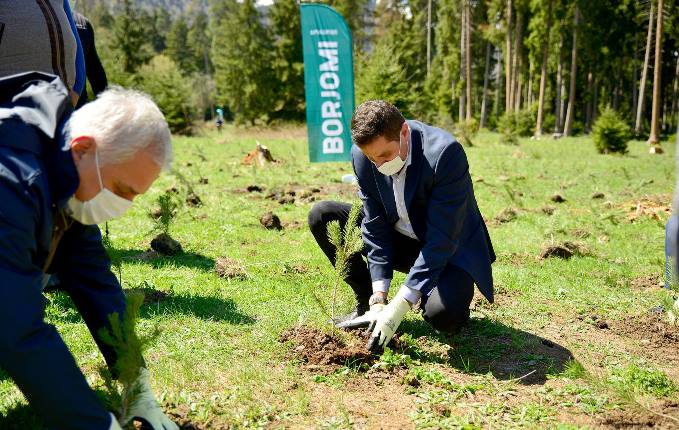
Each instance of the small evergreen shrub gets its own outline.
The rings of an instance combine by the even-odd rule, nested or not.
[[[592,131],[593,140],[595,144],[596,148],[599,153],[627,153],[627,144],[631,137],[631,133],[629,127],[619,115],[616,111],[607,106],[603,111],[593,126]]]
[[[455,125],[455,135],[463,145],[472,147],[473,145],[472,139],[475,137],[479,130],[479,122],[473,118],[468,120],[462,121]]]

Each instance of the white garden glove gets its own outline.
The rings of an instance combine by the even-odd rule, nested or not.
[[[167,417],[161,409],[151,389],[150,382],[150,376],[149,372],[146,368],[142,368],[137,382],[140,391],[138,399],[132,406],[128,415],[135,418],[143,419],[155,430],[179,430],[179,427]]]
[[[394,299],[380,311],[368,330],[373,332],[372,333],[368,343],[368,349],[373,352],[377,352],[381,348],[385,346],[392,338],[406,313],[411,309],[411,304],[403,296],[405,286],[401,288]]]
[[[120,427],[119,423],[115,417],[112,413],[110,413],[111,419],[111,424],[109,428],[109,430],[122,430],[121,425]]]
[[[374,293],[369,300],[369,310],[362,315],[358,317],[336,324],[335,327],[342,329],[354,329],[364,327],[369,327],[372,322],[375,321],[379,312],[383,310],[387,303],[386,298],[382,297],[379,293]]]

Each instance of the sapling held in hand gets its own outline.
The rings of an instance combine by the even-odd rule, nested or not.
[[[156,326],[150,335],[139,336],[136,329],[140,309],[144,300],[144,294],[136,292],[126,294],[126,309],[122,319],[116,311],[108,316],[110,328],[102,328],[99,332],[100,339],[115,351],[117,359],[112,372],[105,366],[99,369],[108,393],[108,407],[112,410],[119,422],[124,428],[131,424],[132,417],[130,412],[138,400],[143,388],[140,384],[141,371],[144,365],[143,352],[160,334]],[[113,373],[118,377],[114,380]]]

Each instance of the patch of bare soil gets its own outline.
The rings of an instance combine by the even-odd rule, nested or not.
[[[586,250],[583,245],[573,242],[567,241],[562,243],[552,244],[544,246],[540,254],[539,258],[543,260],[549,258],[557,258],[568,259],[575,255],[586,255]]]
[[[644,355],[656,358],[661,362],[673,361],[678,363],[679,359],[679,329],[671,325],[664,320],[664,314],[656,313],[643,314],[645,315],[629,317],[623,320],[611,324],[614,332],[623,337],[634,340],[640,347],[638,353]]]
[[[501,253],[497,255],[497,260],[502,262],[506,262],[513,265],[521,266],[535,260],[535,257],[533,255],[526,253]]]
[[[155,251],[161,254],[168,256],[172,256],[183,252],[181,244],[165,233],[161,233],[154,238],[151,242],[151,248]]]
[[[552,205],[546,205],[541,208],[541,211],[545,214],[549,216],[553,215],[556,210],[556,207]]]
[[[302,359],[305,363],[313,365],[342,365],[348,362],[353,363],[370,363],[376,359],[366,348],[366,343],[364,339],[360,339],[350,334],[339,335],[334,333],[328,333],[313,327],[299,326],[287,330],[278,338],[282,342],[291,342],[294,346],[293,350],[295,355]]]
[[[414,395],[408,395],[397,377],[385,377],[380,373],[368,373],[349,379],[339,387],[334,387],[327,384],[317,383],[308,386],[305,391],[309,399],[309,415],[317,421],[307,426],[297,427],[293,424],[291,428],[321,428],[324,422],[334,417],[338,420],[348,416],[350,423],[350,428],[363,429],[411,429],[415,427],[408,415],[416,409],[416,399]]]
[[[214,270],[220,277],[228,279],[234,279],[243,280],[247,279],[247,273],[244,266],[239,262],[235,260],[231,259],[227,257],[220,257],[215,261],[215,265]]]
[[[609,411],[599,420],[601,424],[609,428],[618,429],[675,429],[679,428],[679,423],[671,418],[679,419],[679,407],[675,401],[665,401],[663,402],[656,402],[647,410],[641,407],[620,409]]]
[[[671,203],[672,199],[669,194],[661,194],[657,195],[653,195],[645,196],[639,199],[625,203],[623,207],[627,210],[627,218],[629,222],[634,222],[643,218],[649,218],[661,221],[666,220],[671,214]]]
[[[282,227],[280,219],[278,216],[269,211],[263,214],[260,219],[260,223],[267,229],[272,230],[282,230]]]
[[[163,291],[150,288],[133,288],[129,289],[125,289],[125,293],[140,293],[144,295],[144,304],[154,304],[164,300],[168,298],[169,294]]]
[[[206,430],[210,429],[219,430],[224,430],[230,427],[224,425],[220,425],[213,423],[206,423],[204,424],[195,422],[188,418],[191,411],[190,407],[186,405],[180,405],[178,406],[173,406],[165,408],[169,418],[179,426],[180,430]]]
[[[630,285],[631,287],[641,289],[646,289],[664,287],[665,283],[662,275],[658,273],[656,274],[644,275],[631,280]]]

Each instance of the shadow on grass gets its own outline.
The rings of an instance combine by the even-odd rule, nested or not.
[[[215,260],[197,253],[187,252],[183,252],[174,256],[165,256],[149,250],[145,251],[134,249],[119,249],[108,247],[107,251],[111,259],[113,266],[117,265],[122,262],[130,264],[144,264],[149,265],[154,268],[161,268],[170,265],[192,268],[210,271],[214,268]]]
[[[519,383],[528,385],[545,384],[548,375],[562,372],[567,362],[573,358],[572,353],[564,347],[550,340],[487,318],[472,318],[458,335],[446,335],[438,333],[423,320],[406,320],[402,325],[402,331],[415,337],[424,336],[433,337],[453,347],[448,351],[447,364],[464,373],[484,374],[490,372],[496,379],[503,380],[518,379]]]
[[[19,404],[9,409],[2,415],[0,415],[0,430],[41,430],[46,429],[41,419],[37,417],[35,412],[28,404]]]
[[[163,298],[157,301],[152,301],[143,305],[141,311],[141,317],[146,318],[159,313],[164,314],[173,313],[194,316],[200,319],[225,322],[232,324],[248,325],[254,323],[255,319],[239,310],[235,302],[231,300],[208,296],[163,294]],[[71,323],[79,323],[84,321],[68,294],[62,291],[53,291],[46,295],[52,307],[52,311],[47,310],[52,322]],[[143,293],[148,297],[157,291],[149,289],[134,289]]]

